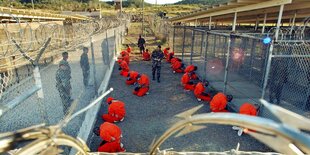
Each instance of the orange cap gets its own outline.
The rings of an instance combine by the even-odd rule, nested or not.
[[[115,99],[111,97],[108,97],[106,101],[109,105],[111,101]]]

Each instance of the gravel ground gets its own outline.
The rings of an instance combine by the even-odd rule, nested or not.
[[[150,90],[150,94],[143,97],[134,96],[132,93],[134,87],[125,85],[125,78],[120,76],[117,69],[114,70],[111,78],[110,85],[114,90],[111,96],[116,98],[125,102],[127,111],[127,115],[124,121],[116,124],[123,130],[123,137],[122,141],[128,153],[129,152],[147,152],[151,143],[155,137],[160,137],[172,124],[177,122],[179,119],[173,116],[177,114],[192,108],[200,104],[195,98],[192,92],[184,92],[180,84],[181,74],[173,75],[167,63],[163,62],[161,84],[151,80]],[[181,137],[168,139],[161,147],[161,149],[173,148],[178,151],[223,151],[236,148],[237,143],[241,143],[240,150],[249,151],[271,151],[269,148],[249,136],[245,135],[238,137],[236,131],[231,130],[231,126],[215,125],[209,125],[206,129],[186,135]],[[132,62],[130,65],[131,70],[134,70],[146,74],[151,77],[151,62]],[[92,151],[96,151],[100,141],[99,137],[92,135],[89,140],[88,144]],[[96,124],[98,127],[103,121],[100,116],[107,111],[107,105],[103,102]],[[196,113],[203,113],[210,112],[208,104]]]

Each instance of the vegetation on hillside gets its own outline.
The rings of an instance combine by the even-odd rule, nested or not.
[[[180,1],[174,4],[193,4],[208,5],[212,5],[219,4],[230,1],[228,0],[184,0]]]

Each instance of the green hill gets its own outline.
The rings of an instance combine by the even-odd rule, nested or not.
[[[219,4],[230,1],[228,0],[184,0],[180,1],[174,4],[193,4],[208,5],[212,5]]]

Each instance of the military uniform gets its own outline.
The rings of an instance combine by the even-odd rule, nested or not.
[[[155,73],[157,69],[157,81],[160,82],[160,76],[161,66],[161,62],[164,57],[164,53],[160,50],[154,50],[152,53],[152,72],[153,80],[155,80]]]
[[[83,80],[84,86],[88,86],[89,78],[89,71],[90,67],[89,66],[89,62],[87,53],[83,53],[80,58],[80,65],[82,69],[83,75]]]
[[[66,113],[68,108],[70,107],[71,99],[71,82],[70,84],[71,76],[71,70],[70,66],[68,62],[64,60],[61,60],[59,64],[59,67],[56,73],[56,87],[60,95],[64,108],[63,107],[64,114]],[[65,66],[65,69],[63,69],[60,67],[61,65]]]

